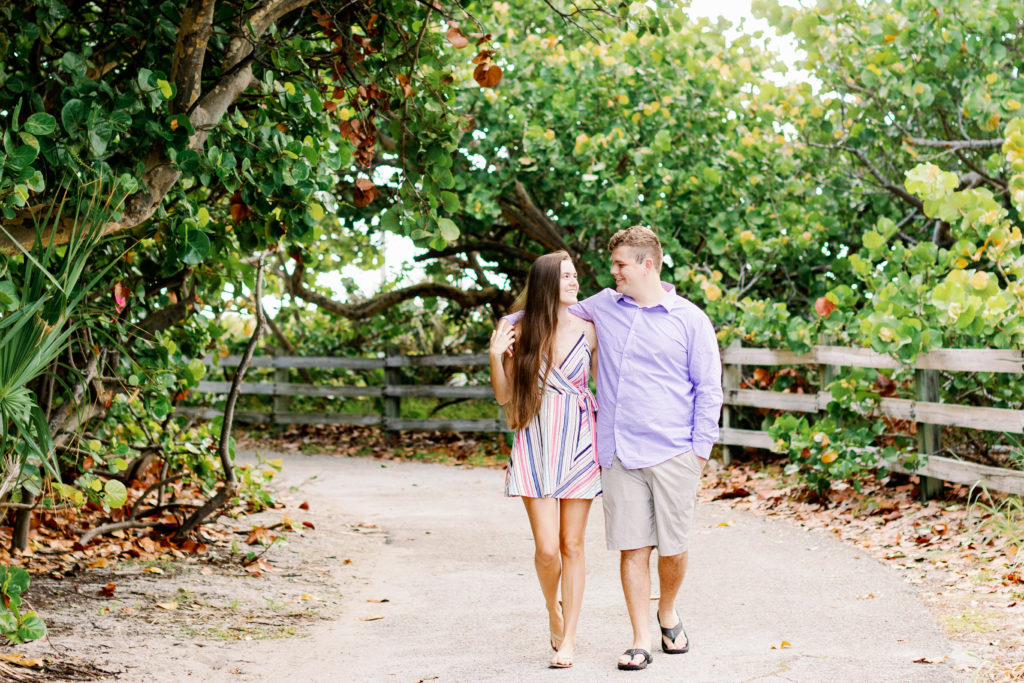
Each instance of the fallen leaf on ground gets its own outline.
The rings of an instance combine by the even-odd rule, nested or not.
[[[143,570],[143,571],[147,573],[160,574],[164,574],[164,569],[154,566],[150,566]]]
[[[161,609],[168,610],[175,610],[179,607],[177,602],[164,602],[162,603],[155,603],[155,606]]]
[[[731,527],[735,525],[734,521],[729,521],[721,522],[716,525],[718,527]]]
[[[305,601],[315,600],[316,598],[310,594],[304,593],[300,596],[300,600]]]
[[[859,600],[863,600],[872,599],[875,597],[873,593],[870,593],[866,594],[857,596]]]
[[[740,498],[746,497],[751,495],[750,491],[740,487],[739,487],[724,491],[713,498],[713,500],[720,500]]]
[[[309,506],[308,502],[303,502],[298,505],[299,509],[305,510],[309,510]]]
[[[115,583],[109,583],[105,586],[99,590],[99,595],[106,597],[113,597],[116,587]]]
[[[7,653],[5,654],[0,654],[0,660],[14,665],[28,668],[39,667],[43,665],[43,660],[40,658],[31,658],[19,653]]]
[[[945,660],[945,656],[934,658],[922,657],[918,659],[914,660],[914,663],[918,663],[931,664],[940,663]]]
[[[791,647],[791,643],[789,641],[783,640],[779,646],[772,645],[770,649],[783,649]]]
[[[390,600],[386,598],[383,599],[367,599],[368,604],[369,603],[386,603],[390,602]]]
[[[384,619],[384,615],[369,615],[371,616],[360,617],[359,620],[362,621],[372,621]]]
[[[313,522],[307,521],[302,521],[302,526],[312,529],[316,528]]]

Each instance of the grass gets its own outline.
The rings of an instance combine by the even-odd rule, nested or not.
[[[991,545],[1007,549],[1014,548],[1010,563],[1010,567],[1018,567],[1024,559],[1024,554],[1015,550],[1024,547],[1024,500],[1020,496],[1010,495],[995,497],[984,486],[972,488],[969,498],[973,501],[969,506],[968,525],[972,540],[978,548],[983,548]]]
[[[993,616],[992,612],[976,609],[970,609],[961,614],[954,616],[948,616],[944,615],[940,617],[947,632],[952,634],[965,632],[984,633],[993,630],[994,627],[992,622]]]
[[[267,624],[240,626],[233,626],[225,624],[219,624],[206,627],[191,625],[181,627],[181,633],[187,637],[224,641],[257,640],[264,640],[307,637],[308,634],[297,632],[293,626],[287,625],[265,625]]]

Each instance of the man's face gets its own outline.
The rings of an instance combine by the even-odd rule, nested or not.
[[[578,301],[578,292],[579,288],[576,269],[570,260],[562,260],[561,265],[559,294],[560,302],[564,305],[572,305]]]
[[[646,263],[637,263],[635,251],[633,247],[622,245],[614,249],[611,254],[611,273],[615,279],[617,291],[631,297],[640,290],[646,276]]]

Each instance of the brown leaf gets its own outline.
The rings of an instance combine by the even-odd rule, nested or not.
[[[384,619],[386,617],[383,615],[371,615],[359,618],[360,621],[372,621]]]
[[[495,87],[500,83],[502,76],[502,71],[497,65],[485,63],[480,63],[474,71],[474,78],[481,87]]]
[[[246,543],[250,545],[258,543],[268,543],[272,541],[276,538],[276,535],[271,532],[264,526],[259,526],[251,530],[247,538]]]
[[[309,510],[309,506],[308,502],[303,502],[298,505],[299,509],[304,510]]]
[[[461,49],[465,47],[469,44],[469,40],[458,27],[454,27],[449,28],[445,35],[446,39],[457,49]]]
[[[495,54],[494,50],[483,49],[471,60],[473,64],[480,64],[488,60],[491,56]]]
[[[401,86],[404,94],[407,97],[411,97],[414,93],[414,92],[410,84],[410,80],[408,76],[404,74],[398,74],[396,78]]]
[[[750,491],[740,487],[737,487],[723,492],[715,496],[712,500],[722,500],[746,497],[751,495]]]
[[[178,609],[178,602],[163,602],[161,603],[155,603],[155,606],[161,609],[172,611]]]
[[[837,309],[836,305],[830,301],[830,300],[823,296],[818,298],[815,302],[815,309],[819,316],[826,318],[834,311]]]
[[[363,207],[373,202],[377,195],[378,189],[368,178],[361,178],[356,181],[354,189],[354,204],[358,207]]]
[[[310,529],[315,529],[316,528],[313,522],[307,521],[302,521],[302,526],[303,526]]]
[[[103,597],[113,597],[114,593],[116,589],[116,585],[111,582],[99,590],[99,595]]]
[[[40,658],[30,658],[20,653],[8,653],[0,654],[0,660],[9,664],[26,668],[35,668],[40,667],[44,664],[44,660]]]

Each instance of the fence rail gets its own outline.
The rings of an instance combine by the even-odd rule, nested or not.
[[[490,399],[492,394],[490,386],[466,386],[401,384],[397,370],[404,367],[470,367],[488,364],[488,354],[409,356],[389,353],[383,358],[273,356],[252,358],[252,367],[275,369],[275,382],[243,382],[241,393],[274,397],[274,409],[269,412],[236,411],[237,421],[255,423],[368,425],[381,426],[388,430],[503,431],[507,429],[500,407],[494,419],[413,419],[400,417],[401,398],[428,397],[447,399]],[[747,407],[813,414],[824,410],[832,398],[823,386],[814,393],[794,393],[739,388],[744,367],[823,366],[823,385],[838,374],[840,366],[888,369],[907,367],[915,368],[918,399],[937,399],[937,372],[983,372],[1024,374],[1024,355],[1021,351],[977,349],[943,349],[919,355],[913,366],[906,366],[890,356],[869,349],[819,345],[805,353],[745,347],[735,343],[722,352],[724,403],[720,440],[726,464],[731,460],[731,446],[772,450],[775,443],[766,431],[735,428],[736,408]],[[938,455],[938,436],[941,426],[1014,433],[1024,433],[1024,410],[946,404],[933,400],[881,398],[875,410],[885,416],[917,423],[920,453],[929,457],[913,471],[900,462],[887,463],[891,470],[922,476],[922,491],[934,494],[944,481],[968,485],[982,483],[990,489],[1024,495],[1024,472],[967,462]],[[384,386],[340,386],[287,382],[289,369],[385,370]],[[301,396],[339,398],[383,398],[383,413],[360,414],[352,413],[295,412],[288,409],[288,399]],[[194,392],[225,395],[230,389],[230,381],[202,381]],[[208,357],[203,361],[209,366],[235,367],[241,359],[237,355],[216,359]],[[180,408],[180,412],[208,419],[221,413],[211,408]]]

